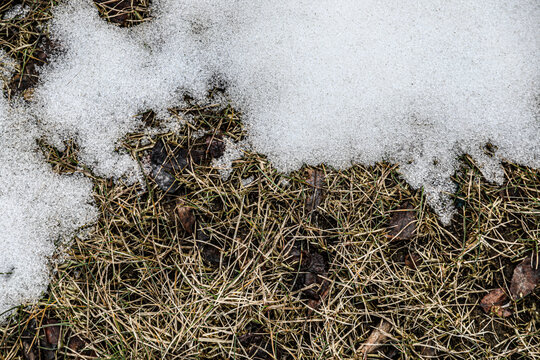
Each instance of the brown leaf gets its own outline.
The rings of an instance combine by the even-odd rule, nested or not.
[[[189,234],[191,234],[194,232],[195,222],[195,217],[191,208],[182,205],[181,201],[177,206],[176,210],[177,216],[183,229]]]
[[[45,338],[48,344],[54,347],[57,347],[59,342],[61,330],[58,320],[54,319],[47,319],[46,324],[43,328],[45,333]]]
[[[406,266],[413,270],[417,270],[417,266],[420,264],[421,260],[420,256],[418,254],[414,253],[410,254],[407,254],[404,261]]]
[[[310,315],[313,310],[317,310],[325,299],[327,298],[329,293],[330,287],[330,283],[326,280],[324,279],[320,287],[319,294],[319,298],[317,299],[310,299],[308,302],[308,307],[310,308],[308,312]]]
[[[286,263],[292,266],[298,265],[300,262],[302,258],[302,253],[298,248],[294,247],[290,249],[290,250],[287,254],[286,258],[284,259]]]
[[[360,349],[358,354],[356,355],[356,359],[366,359],[368,355],[376,350],[381,346],[388,341],[389,335],[390,330],[392,329],[392,325],[390,323],[383,319],[379,324],[377,328],[374,329],[366,341]]]
[[[84,359],[93,358],[97,358],[97,355],[95,351],[91,349],[85,349],[87,345],[85,341],[78,336],[74,335],[70,339],[68,343],[68,348],[73,352],[84,356]],[[75,358],[78,360],[82,360],[83,359],[79,357]]]
[[[324,187],[325,177],[324,172],[318,169],[308,169],[307,171],[308,177],[307,182],[313,189],[312,193],[307,196],[306,201],[306,208],[309,213],[313,212],[320,204],[322,200],[324,193]]]
[[[508,300],[508,298],[503,289],[499,288],[494,290],[493,290],[483,297],[480,303],[480,305],[487,314],[492,313],[500,317],[508,317],[512,315],[512,313],[510,309],[503,308],[504,302]]]
[[[228,258],[222,255],[222,246],[214,238],[213,240],[208,236],[201,231],[199,229],[197,232],[197,239],[196,243],[201,255],[202,259],[207,263],[212,266],[219,266],[223,263],[228,263]]]
[[[48,348],[43,347],[40,352],[41,358],[41,360],[56,360],[57,358],[57,354],[56,350],[52,350]]]
[[[437,356],[437,351],[436,346],[434,341],[430,340],[426,342],[428,343],[418,345],[420,348],[420,354],[427,358],[433,358]]]
[[[223,140],[223,137],[220,133],[206,137],[206,143],[207,151],[212,158],[217,158],[221,157],[224,153],[226,148],[225,143]]]
[[[207,261],[210,265],[217,266],[221,264],[221,251],[217,248],[211,245],[204,245],[202,248],[202,252],[201,252],[203,259],[203,260]]]
[[[386,237],[395,240],[408,240],[412,238],[416,231],[416,214],[413,206],[406,202],[397,210],[393,214],[390,220],[388,228],[389,231]]]
[[[324,256],[314,249],[306,250],[300,250],[297,248],[291,248],[285,261],[292,266],[296,268],[299,272],[295,277],[293,285],[293,289],[300,290],[303,298],[308,300],[308,314],[317,309],[328,296],[330,291],[330,282],[325,278],[328,273],[328,263]]]
[[[299,277],[300,283],[299,285],[306,289],[303,292],[304,295],[314,300],[321,301],[321,295],[326,291],[329,286],[328,282],[322,277],[327,275],[328,265],[326,261],[322,255],[315,251],[312,252],[302,251],[301,267],[301,271],[304,275]]]
[[[174,193],[179,190],[180,186],[176,180],[176,176],[182,172],[188,165],[188,157],[189,155],[186,150],[178,146],[172,147],[161,139],[157,141],[152,150],[150,161],[152,169],[152,174],[157,185],[164,191],[168,193]]]
[[[523,260],[514,270],[513,276],[511,281],[510,290],[513,299],[516,300],[526,296],[531,293],[540,282],[540,269],[538,255],[531,255]]]
[[[250,333],[252,332],[245,334],[238,337],[239,342],[244,346],[247,346],[254,343],[260,343],[263,339],[263,334],[261,333]]]
[[[75,335],[76,336],[72,336],[69,341],[68,346],[69,349],[75,352],[78,352],[84,348],[86,344],[85,343],[80,337]]]
[[[246,334],[238,336],[238,340],[245,349],[247,353],[247,358],[254,360],[281,359],[281,351],[270,335],[266,332],[262,326],[251,323],[246,325],[244,330],[248,330]]]

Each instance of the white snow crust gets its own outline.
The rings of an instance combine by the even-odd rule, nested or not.
[[[21,304],[37,300],[46,289],[49,279],[49,263],[57,245],[67,242],[79,228],[96,219],[96,212],[93,206],[91,181],[81,175],[63,176],[53,173],[50,165],[46,164],[42,155],[38,150],[36,141],[39,135],[36,125],[24,110],[24,106],[11,107],[4,98],[0,96],[0,185],[0,321],[6,317],[10,309]]]
[[[451,177],[459,166],[458,156],[470,153],[489,181],[503,182],[502,160],[540,168],[540,41],[540,3],[536,0],[419,0],[415,1],[335,0],[266,0],[153,0],[153,21],[125,30],[101,20],[91,0],[68,0],[56,8],[50,27],[52,36],[63,50],[43,72],[30,109],[22,111],[19,105],[0,102],[0,160],[6,164],[0,172],[0,205],[3,210],[0,227],[0,249],[0,273],[14,267],[24,286],[17,289],[0,276],[0,312],[15,303],[35,298],[46,284],[45,258],[53,251],[53,241],[94,219],[90,199],[90,183],[79,176],[64,177],[53,174],[35,150],[35,138],[42,137],[60,149],[64,140],[74,138],[80,146],[80,160],[100,176],[136,180],[140,172],[133,158],[119,150],[122,137],[143,127],[136,114],[149,110],[165,115],[168,107],[181,105],[185,93],[203,102],[208,90],[220,82],[227,84],[227,97],[243,115],[251,148],[266,155],[278,169],[285,172],[321,162],[342,169],[355,163],[370,164],[384,160],[399,164],[399,171],[414,188],[423,187],[430,206],[448,223],[453,212],[449,195],[454,189]],[[486,154],[485,144],[493,144],[494,154]],[[26,266],[28,258],[39,266]]]
[[[540,164],[540,123],[538,119],[540,4],[536,0],[442,1],[436,0],[404,1],[330,1],[166,0],[154,1],[153,21],[131,29],[122,29],[102,21],[89,0],[73,0],[59,8],[53,21],[53,34],[66,51],[44,75],[44,81],[36,94],[42,110],[39,114],[57,145],[65,137],[76,137],[81,145],[81,158],[100,175],[117,177],[138,173],[135,164],[129,156],[115,152],[118,139],[140,126],[134,115],[141,111],[151,109],[162,113],[168,106],[177,105],[185,92],[201,100],[218,79],[227,83],[227,94],[234,105],[243,112],[250,143],[255,150],[266,154],[279,170],[291,171],[303,165],[325,163],[340,168],[356,163],[371,164],[383,160],[399,163],[401,175],[415,188],[423,186],[429,202],[445,223],[453,214],[448,195],[454,188],[450,178],[458,166],[457,157],[466,153],[473,157],[489,180],[501,182],[503,178],[500,162],[505,160],[536,167]],[[483,148],[489,142],[496,150],[495,155],[487,155]]]

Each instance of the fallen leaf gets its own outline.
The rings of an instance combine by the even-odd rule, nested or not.
[[[388,350],[385,350],[385,352],[383,356],[384,359],[393,360],[403,359],[402,353],[400,350],[392,346],[390,346]]]
[[[218,134],[211,135],[206,138],[206,145],[208,154],[213,158],[217,158],[221,157],[224,153],[226,148],[225,143],[223,140],[223,136],[222,135],[218,133]]]
[[[177,216],[183,229],[189,234],[192,234],[194,230],[195,226],[195,217],[191,208],[185,206],[181,203],[180,202],[177,206],[176,210]]]
[[[306,208],[309,213],[313,212],[320,204],[322,200],[324,193],[324,185],[325,177],[324,172],[318,169],[308,169],[307,172],[308,177],[307,182],[313,189],[311,195],[310,193],[306,199]]]
[[[302,256],[301,271],[303,275],[302,287],[306,288],[303,292],[303,294],[312,299],[317,301],[321,300],[321,296],[327,289],[329,285],[327,281],[322,277],[327,275],[328,265],[323,256],[316,251],[310,252],[303,251]]]
[[[524,259],[514,270],[511,282],[510,291],[513,299],[516,300],[526,296],[531,293],[540,282],[540,269],[538,256],[534,254]]]
[[[74,335],[75,336],[71,336],[67,347],[73,352],[80,355],[84,355],[84,359],[93,358],[97,358],[97,355],[95,351],[91,349],[85,349],[87,345],[85,341],[78,336]],[[78,360],[82,360],[83,358],[77,357],[75,358]]]
[[[250,333],[252,332],[248,333],[238,337],[239,342],[244,346],[247,346],[253,343],[260,343],[263,339],[263,334],[261,333]]]
[[[240,343],[247,351],[248,359],[259,360],[274,359],[281,358],[281,352],[279,347],[275,346],[276,344],[272,342],[272,338],[268,335],[260,325],[247,324],[248,332],[245,334],[238,337]]]
[[[498,288],[489,292],[488,294],[484,296],[480,303],[480,305],[487,314],[492,313],[500,317],[508,317],[512,315],[512,311],[503,307],[504,303],[509,299],[502,288]]]
[[[46,322],[45,326],[43,327],[45,334],[45,338],[48,344],[54,346],[52,347],[57,347],[59,342],[61,330],[58,320],[54,319],[48,319]]]
[[[35,319],[31,319],[28,324],[28,326],[23,332],[21,338],[23,359],[28,360],[39,360],[39,348],[38,350],[39,342],[39,337],[36,330],[37,324]]]
[[[291,250],[287,253],[287,257],[285,258],[285,262],[290,265],[292,266],[297,265],[299,264],[302,258],[302,253],[298,248],[294,247],[290,249]]]
[[[312,311],[318,309],[322,303],[328,296],[330,288],[329,284],[330,283],[326,280],[325,279],[321,285],[319,293],[319,298],[317,299],[310,299],[308,302],[308,306],[310,309],[308,313],[311,314]]]
[[[203,260],[207,261],[210,265],[217,266],[221,264],[221,250],[211,245],[205,244],[202,247],[201,255],[202,253]]]
[[[413,270],[417,270],[417,266],[420,264],[421,260],[420,256],[418,254],[414,253],[410,254],[407,254],[404,261],[405,265],[406,266]]]
[[[156,143],[152,150],[150,161],[152,170],[152,174],[157,185],[164,191],[168,193],[174,193],[178,191],[180,187],[176,179],[176,178],[188,165],[188,154],[186,150],[177,146],[172,148],[161,139],[156,142]]]
[[[429,358],[436,357],[437,355],[437,349],[434,341],[430,340],[427,343],[418,345],[420,348],[420,354],[424,356],[425,358]]]
[[[75,335],[71,337],[68,343],[68,348],[74,352],[78,352],[84,348],[86,344],[85,343],[80,337]]]
[[[57,354],[56,350],[53,350],[46,347],[42,347],[40,352],[41,358],[41,360],[56,360],[57,358]]]
[[[330,290],[330,282],[325,278],[328,273],[328,263],[324,257],[314,249],[309,251],[292,248],[289,252],[286,261],[292,266],[296,266],[299,272],[295,277],[293,288],[301,291],[302,297],[308,300],[309,314],[313,310],[317,309],[321,304],[323,300],[327,298]]]
[[[383,319],[379,324],[372,332],[366,341],[360,349],[358,354],[356,355],[356,359],[367,359],[368,354],[372,353],[388,341],[389,337],[389,333],[393,327],[390,323]]]
[[[220,266],[222,262],[228,262],[228,258],[222,256],[222,252],[221,247],[216,240],[212,241],[208,235],[199,230],[197,233],[197,239],[196,243],[198,248],[199,248],[202,259],[210,265],[213,266]]]
[[[385,237],[395,240],[408,240],[412,238],[416,231],[416,213],[413,206],[406,202],[397,210],[393,214],[390,220],[388,228],[388,233]]]
[[[44,335],[43,339],[40,341],[41,345],[40,350],[41,360],[54,360],[57,358],[56,351],[58,348],[61,332],[61,328],[57,319],[46,319],[44,322],[42,327]]]

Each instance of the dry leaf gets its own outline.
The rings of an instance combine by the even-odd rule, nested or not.
[[[80,337],[76,336],[72,336],[69,341],[68,346],[68,348],[74,352],[78,352],[84,348],[86,344],[85,343]]]
[[[312,299],[308,300],[308,308],[309,306],[308,314],[311,314],[313,310],[317,310],[325,299],[328,297],[329,292],[330,288],[330,284],[327,280],[323,280],[322,284],[320,285],[319,298],[317,299]]]
[[[306,208],[310,213],[314,211],[320,204],[322,200],[324,193],[324,184],[325,178],[324,174],[321,170],[317,169],[308,169],[307,171],[308,177],[307,182],[313,189],[312,193],[306,198]]]
[[[503,289],[500,288],[493,290],[483,297],[480,303],[480,305],[487,314],[492,313],[500,317],[508,317],[512,315],[512,311],[509,309],[503,308],[504,303],[508,298]]]
[[[152,150],[151,159],[152,174],[157,185],[164,191],[168,193],[174,193],[179,190],[180,186],[176,180],[175,176],[181,173],[188,165],[188,154],[186,150],[177,146],[172,148],[161,139],[156,142],[156,143]]]
[[[293,288],[300,290],[303,298],[308,300],[308,314],[319,307],[324,300],[328,297],[330,290],[330,283],[326,278],[329,266],[327,261],[323,255],[319,253],[314,249],[304,250],[300,250],[296,248],[292,248],[289,253],[286,261],[292,266],[298,269],[299,273],[295,277]]]
[[[321,254],[313,250],[312,252],[302,251],[301,254],[301,271],[303,275],[299,275],[299,285],[303,288],[307,288],[301,293],[305,296],[317,301],[321,300],[321,295],[325,293],[329,286],[328,282],[323,277],[327,275],[328,269],[328,263]]]
[[[356,359],[366,359],[368,355],[376,350],[381,346],[388,341],[389,337],[389,333],[392,328],[392,325],[384,319],[379,323],[378,327],[373,330],[369,337],[363,345],[356,356]]]
[[[200,252],[202,259],[207,263],[212,266],[219,266],[223,263],[227,264],[230,259],[222,254],[223,249],[221,248],[224,247],[214,239],[212,239],[201,231],[199,229],[197,232],[197,240],[196,242]]]
[[[402,206],[402,207],[394,212],[390,220],[387,237],[393,240],[408,240],[412,238],[416,231],[416,214],[413,206],[406,202]]]
[[[84,356],[84,359],[92,358],[96,358],[98,356],[97,355],[94,350],[88,349],[84,349],[87,345],[85,341],[78,336],[75,335],[70,338],[68,345],[68,348],[73,352]],[[80,357],[76,357],[76,359],[83,359]]]
[[[432,358],[436,357],[437,353],[436,345],[434,341],[430,340],[426,342],[428,343],[418,345],[420,348],[420,354],[424,356],[426,358]]]
[[[45,333],[45,338],[48,344],[52,345],[53,347],[57,347],[59,342],[61,329],[57,320],[53,319],[47,319],[46,324],[43,328]]]
[[[274,341],[272,337],[265,331],[264,327],[259,324],[249,323],[242,329],[248,333],[237,337],[239,342],[245,349],[247,357],[246,358],[254,360],[281,359],[283,358],[280,348]]]
[[[421,261],[421,259],[419,255],[415,253],[411,253],[413,254],[407,254],[404,261],[405,265],[406,266],[413,270],[416,270]]]
[[[176,210],[177,216],[182,227],[187,233],[191,234],[194,232],[195,222],[195,217],[191,208],[184,206],[183,207],[181,202],[177,206]]]
[[[223,140],[223,136],[220,133],[206,137],[206,145],[208,154],[213,158],[217,158],[221,157],[224,153],[226,148],[225,142]]]
[[[519,299],[531,293],[540,282],[540,268],[538,259],[538,255],[531,255],[523,260],[514,270],[510,288],[511,295],[514,300]]]

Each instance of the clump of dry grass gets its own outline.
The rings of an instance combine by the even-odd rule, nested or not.
[[[150,11],[149,11],[151,0],[94,0],[95,3],[102,17],[106,20],[124,27],[134,26],[150,19]]]
[[[505,319],[484,313],[477,304],[488,291],[497,287],[508,288],[514,266],[532,251],[538,251],[540,220],[540,171],[509,164],[505,165],[506,185],[498,186],[486,182],[470,158],[464,155],[462,168],[455,174],[457,214],[450,226],[444,228],[426,204],[421,190],[412,190],[400,177],[395,166],[383,163],[372,167],[356,166],[340,172],[321,165],[318,170],[324,174],[324,192],[318,207],[312,212],[306,201],[314,194],[307,168],[287,175],[277,173],[263,156],[250,152],[234,163],[232,175],[226,180],[207,162],[189,167],[178,179],[181,187],[177,195],[163,193],[148,176],[144,185],[129,186],[94,177],[96,202],[102,216],[85,238],[76,238],[65,262],[59,266],[47,294],[39,304],[18,311],[0,331],[0,358],[21,358],[24,345],[32,336],[42,336],[43,321],[54,317],[61,321],[67,345],[70,337],[78,337],[101,358],[184,359],[353,359],[375,326],[383,319],[391,324],[390,340],[373,354],[373,358],[402,359],[438,358],[445,359],[523,359],[540,357],[539,291],[511,304],[514,315]],[[163,134],[149,142],[145,134],[130,134],[123,144],[143,164],[157,139],[189,149],[204,148],[206,138],[193,136],[201,131],[240,140],[245,136],[240,117],[233,109],[210,106],[174,110],[177,117],[190,119],[180,134]],[[298,280],[301,271],[290,259],[291,248],[322,255],[329,267],[323,277],[330,289],[317,308],[310,307],[310,300]],[[415,209],[417,233],[411,240],[398,241],[387,238],[389,218],[406,202]],[[77,159],[76,148],[72,143],[63,154],[43,143],[44,152],[55,171],[74,172]],[[193,211],[196,231],[191,233],[183,228],[176,209],[179,203]],[[66,345],[57,352],[75,358],[76,354]],[[92,353],[79,349],[79,358],[92,358]],[[152,113],[144,114],[147,124],[156,123]],[[415,266],[406,265],[406,256],[415,258]]]
[[[29,1],[25,0],[21,1],[17,0],[6,0],[0,6],[0,49],[4,50],[10,57],[14,59],[18,67],[14,76],[4,89],[4,93],[10,98],[17,95],[21,95],[25,98],[31,97],[32,89],[38,82],[38,76],[37,72],[39,67],[47,62],[47,57],[48,53],[52,52],[53,44],[47,39],[47,29],[43,26],[51,17],[51,7],[55,2],[47,0],[33,0]],[[10,19],[3,19],[4,14],[17,5],[28,10]]]

